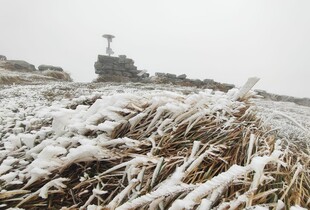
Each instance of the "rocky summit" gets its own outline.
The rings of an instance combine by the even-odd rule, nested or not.
[[[142,78],[144,77],[148,77],[149,75],[142,70],[137,70],[137,68],[134,64],[134,63],[133,59],[128,58],[124,55],[120,55],[119,57],[115,57],[102,55],[98,55],[98,59],[95,63],[94,68],[95,66],[95,73],[100,75],[99,76],[102,78],[106,78],[106,79],[116,77],[130,81],[138,81]]]

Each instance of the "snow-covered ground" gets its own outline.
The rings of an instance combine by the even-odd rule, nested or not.
[[[193,87],[185,87],[169,85],[143,84],[130,84],[132,83],[122,84],[109,83],[99,84],[69,83],[49,83],[45,85],[28,85],[4,86],[0,87],[0,129],[0,137],[6,127],[13,126],[16,121],[22,121],[25,123],[30,123],[25,119],[31,119],[39,111],[51,106],[64,107],[82,101],[102,96],[112,95],[122,93],[134,93],[138,95],[147,95],[151,93],[160,93],[164,91],[170,91],[185,95],[198,92],[204,90]],[[289,102],[278,102],[261,99],[254,100],[259,116],[269,125],[274,129],[278,131],[281,137],[300,140],[309,140],[310,120],[310,107],[297,105]]]
[[[144,103],[143,96],[149,99],[154,98],[154,103],[160,103],[164,99],[171,102],[169,109],[186,109],[191,100],[199,104],[200,90],[207,98],[212,91],[208,91],[190,87],[178,87],[169,85],[139,84],[93,84],[71,83],[50,83],[43,85],[30,85],[0,86],[0,180],[5,181],[4,186],[24,184],[24,189],[38,180],[48,176],[53,169],[60,168],[62,163],[78,162],[79,159],[90,160],[108,155],[97,149],[97,145],[86,139],[80,139],[86,132],[99,130],[109,133],[115,128],[122,119],[112,113],[105,112],[100,114],[108,116],[115,121],[108,121],[92,127],[90,122],[98,120],[97,112],[100,107],[109,107],[114,112],[131,112],[125,109],[120,110],[124,103],[128,103],[134,98],[140,101],[142,107]],[[279,132],[280,137],[305,142],[309,146],[310,132],[310,108],[288,103],[267,101],[262,99],[255,99],[253,102],[264,122]],[[228,96],[217,93],[208,99],[212,105],[210,109],[221,109],[225,106],[233,107],[230,111],[241,109],[244,104],[237,102],[232,102],[227,99]],[[65,178],[57,178],[46,184],[37,194],[42,198],[47,198],[48,190],[53,186],[60,189],[64,187]],[[140,143],[134,140],[124,138],[116,140],[126,147],[131,147]],[[181,100],[189,100],[185,105],[172,107],[176,99],[188,95],[192,96]],[[98,190],[93,192],[94,196],[105,193],[105,191]],[[69,147],[75,142],[84,147]],[[98,103],[93,104],[96,100],[108,95]],[[139,115],[130,122],[134,125]],[[74,137],[74,135],[69,132],[82,135]],[[244,169],[239,170],[243,173],[248,172]],[[136,110],[140,108],[132,105]],[[169,124],[168,121],[161,124]],[[158,133],[163,132],[159,128]],[[68,135],[63,135],[65,131]]]
[[[278,131],[279,137],[300,142],[303,142],[307,144],[309,150],[310,142],[310,107],[305,106],[301,106],[291,102],[281,102],[269,101],[261,99],[262,100],[255,100],[255,103],[258,109],[258,115],[263,119],[265,124],[267,124],[271,126],[273,130]]]

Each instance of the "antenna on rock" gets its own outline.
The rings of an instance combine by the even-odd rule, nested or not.
[[[106,38],[108,41],[108,47],[106,49],[106,53],[110,56],[114,54],[113,50],[110,48],[110,43],[111,43],[113,38],[115,38],[115,36],[108,34],[104,34],[102,37]]]

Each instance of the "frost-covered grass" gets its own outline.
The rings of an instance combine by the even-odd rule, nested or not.
[[[275,117],[267,121],[266,117],[271,115],[272,109],[269,102],[252,100],[251,93],[242,100],[236,100],[238,89],[226,93],[190,88],[136,84],[110,85],[72,83],[68,84],[54,83],[56,84],[2,87],[0,91],[0,207],[5,208],[13,207],[27,209],[201,209],[270,209],[293,209],[310,208],[309,149],[302,148],[296,142],[309,141],[309,124],[294,114],[281,112],[286,121],[278,128],[281,132],[274,132]],[[297,140],[290,135],[285,135],[286,122],[300,133]],[[305,119],[310,116],[307,108],[301,110]],[[259,114],[264,120],[257,117],[255,104],[258,104]]]
[[[49,70],[41,72],[42,71],[24,71],[26,72],[20,71],[13,71],[5,69],[0,67],[0,85],[24,84],[40,83],[44,82],[63,81],[72,81],[72,80],[69,74],[65,72],[61,72],[53,71]]]

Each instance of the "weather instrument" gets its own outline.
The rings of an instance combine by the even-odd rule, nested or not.
[[[108,47],[106,49],[106,54],[108,54],[110,56],[114,54],[113,50],[110,48],[110,43],[111,43],[113,38],[115,38],[115,36],[108,34],[104,34],[102,37],[106,38],[108,41]]]

